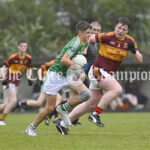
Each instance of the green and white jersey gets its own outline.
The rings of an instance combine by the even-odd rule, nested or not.
[[[88,45],[88,44],[87,40],[86,42],[81,42],[78,36],[76,36],[71,40],[70,40],[62,50],[59,56],[56,61],[49,69],[51,71],[56,72],[64,76],[66,76],[66,74],[68,67],[61,63],[61,60],[64,55],[64,54],[68,54],[69,55],[71,59],[76,55],[79,54],[83,54],[85,49]]]

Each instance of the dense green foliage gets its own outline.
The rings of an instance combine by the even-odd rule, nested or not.
[[[26,135],[25,132],[26,127],[34,120],[36,114],[27,114],[10,114],[7,118],[6,122],[8,126],[0,126],[0,146],[1,150],[149,150],[150,146],[150,129],[149,125],[150,125],[149,113],[105,113],[102,115],[102,119],[105,124],[104,128],[101,128],[93,124],[87,120],[87,114],[80,118],[80,122],[82,123],[82,126],[75,126],[69,127],[69,135],[65,136],[62,135],[57,132],[55,127],[51,120],[50,126],[45,126],[43,122],[37,129],[38,137],[31,137]]]
[[[29,48],[28,52],[32,55],[36,57],[42,57],[55,55],[57,50],[61,49],[72,36],[75,35],[75,25],[80,19],[85,20],[89,22],[96,20],[100,21],[102,25],[102,32],[114,30],[114,25],[117,18],[122,16],[126,16],[130,19],[131,23],[131,29],[129,33],[131,35],[138,41],[138,45],[141,50],[143,54],[150,54],[148,48],[150,45],[150,34],[149,36],[150,28],[150,20],[149,22],[150,14],[150,0],[122,0],[124,1],[116,0],[91,0],[87,1],[83,0],[77,0],[73,1],[67,0],[0,0],[0,51],[1,53],[0,58],[6,57],[12,53],[16,52],[16,44],[19,39],[26,39],[29,44]]]

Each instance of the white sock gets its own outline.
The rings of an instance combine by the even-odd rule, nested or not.
[[[99,113],[94,112],[91,114],[96,115]]]
[[[62,121],[61,120],[60,125],[66,128],[67,127],[64,121]]]

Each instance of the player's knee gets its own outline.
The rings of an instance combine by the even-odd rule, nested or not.
[[[79,97],[81,101],[87,101],[91,96],[91,94],[89,90],[83,90],[85,91],[81,91],[79,94]]]
[[[11,104],[13,105],[17,103],[17,99],[16,98],[12,98],[10,101]]]
[[[94,104],[90,104],[92,105],[89,105],[90,110],[97,108],[96,107],[96,105]]]
[[[116,91],[115,89],[116,95],[120,95],[122,92],[122,87],[120,86],[118,87],[117,87]]]
[[[43,103],[42,102],[38,102],[37,100],[37,105],[38,107],[42,106]]]
[[[45,108],[46,112],[47,115],[54,111],[55,106],[54,108],[54,106],[50,106]]]

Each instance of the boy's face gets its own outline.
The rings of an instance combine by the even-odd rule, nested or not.
[[[18,46],[18,50],[22,52],[26,52],[27,48],[27,43],[20,43]]]
[[[91,33],[93,34],[97,34],[101,32],[101,27],[97,25],[92,25],[92,28]]]
[[[118,23],[115,27],[115,35],[117,39],[123,39],[128,32],[128,26],[126,25],[121,24],[123,23]]]
[[[79,31],[80,33],[80,35],[83,41],[88,41],[88,40],[91,35],[91,29],[89,27],[87,30],[83,31]]]

